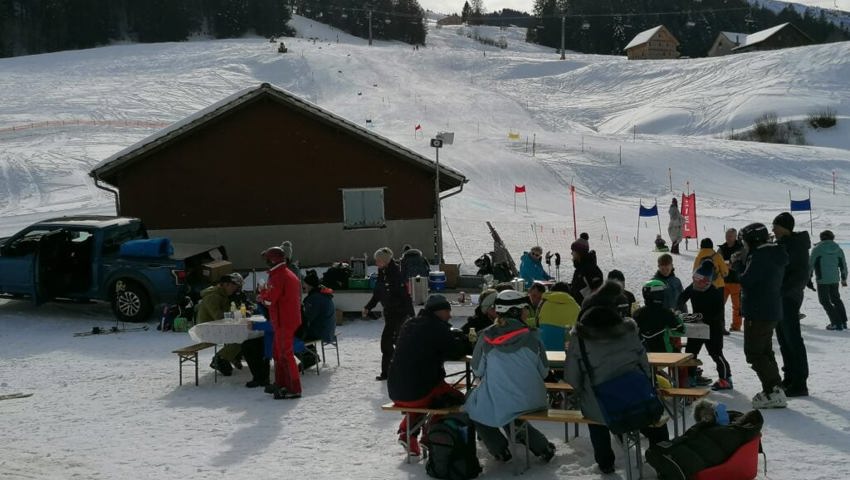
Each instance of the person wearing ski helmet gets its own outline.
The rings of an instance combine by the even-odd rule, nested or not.
[[[513,290],[504,290],[497,294],[495,306],[498,316],[494,324],[482,332],[474,349],[471,366],[476,376],[482,379],[478,387],[474,389],[466,401],[464,409],[475,424],[477,433],[490,453],[498,460],[505,462],[512,458],[507,438],[498,430],[513,422],[517,429],[523,424],[515,420],[524,413],[548,408],[548,401],[544,380],[549,372],[545,348],[536,331],[526,325],[530,303],[527,296]],[[527,445],[532,453],[547,462],[555,455],[555,448],[538,429],[527,423]],[[508,396],[504,392],[515,392]]]
[[[744,350],[747,361],[756,373],[762,385],[762,390],[755,395],[752,400],[753,408],[782,408],[787,405],[786,396],[781,387],[781,378],[773,349],[773,332],[782,313],[781,288],[785,268],[788,263],[788,256],[783,248],[768,242],[769,236],[767,227],[759,222],[745,226],[741,231],[742,238],[748,250],[744,270],[740,274],[742,290],[742,312],[745,319],[744,338]]]
[[[299,371],[295,360],[293,344],[295,332],[301,325],[301,293],[300,280],[287,266],[287,258],[282,247],[273,246],[260,253],[270,267],[268,273],[268,283],[259,291],[258,299],[269,311],[270,321],[274,334],[272,354],[275,364],[275,380],[269,391],[274,394],[275,399],[300,398],[302,392]]]
[[[647,352],[669,353],[675,351],[670,334],[672,330],[681,328],[681,322],[672,310],[664,306],[668,287],[666,283],[660,280],[653,279],[645,283],[642,288],[642,294],[646,305],[636,310],[633,317],[638,327],[638,332]]]

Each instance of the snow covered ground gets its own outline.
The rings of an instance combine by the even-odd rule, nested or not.
[[[665,233],[669,199],[688,189],[697,191],[700,234],[720,241],[724,227],[769,220],[788,206],[788,194],[800,200],[812,192],[814,234],[830,227],[842,242],[850,224],[846,207],[850,190],[850,140],[846,124],[850,109],[850,42],[710,59],[628,62],[624,58],[570,54],[561,62],[551,49],[521,43],[521,30],[481,29],[480,34],[508,39],[507,50],[482,46],[454,28],[431,29],[428,47],[416,51],[404,44],[377,42],[375,46],[298,17],[293,22],[303,38],[285,40],[291,53],[276,54],[276,45],[260,39],[120,46],[0,60],[0,236],[40,219],[73,212],[112,213],[112,199],[90,183],[86,173],[92,165],[155,131],[145,123],[168,124],[247,86],[270,81],[358,123],[370,120],[376,132],[429,156],[428,139],[439,130],[455,131],[455,144],[444,148],[439,157],[471,179],[462,194],[444,202],[446,256],[466,268],[492,245],[484,222],[491,219],[516,257],[533,244],[566,254],[573,237],[568,185],[576,184],[578,230],[589,232],[603,270],[622,269],[633,292],[655,270],[651,242],[659,228],[655,219],[640,220],[640,245],[635,246],[638,201],[648,206],[658,199]],[[76,338],[71,333],[111,324],[106,306],[58,304],[36,308],[22,302],[0,301],[0,393],[34,392],[33,398],[1,401],[0,478],[208,478],[222,473],[234,478],[262,478],[285,472],[311,472],[314,478],[426,478],[422,465],[405,465],[393,434],[398,418],[377,410],[386,399],[384,386],[372,380],[378,369],[380,322],[355,321],[342,327],[342,365],[304,378],[305,398],[284,403],[244,387],[245,371],[214,384],[204,361],[201,387],[177,386],[177,362],[170,350],[191,343],[187,335],[144,332]],[[807,295],[804,328],[812,367],[811,398],[793,400],[787,410],[765,412],[769,478],[848,478],[850,471],[845,452],[850,436],[848,386],[840,380],[850,334],[824,331],[825,317],[814,296]],[[754,119],[768,111],[793,120],[828,106],[841,116],[837,129],[808,137],[809,147],[725,141],[725,133],[752,126]],[[559,427],[544,427],[559,447],[551,465],[534,465],[531,478],[598,478],[587,436],[564,445]],[[726,342],[737,390],[711,396],[745,410],[758,382],[743,360],[740,334]],[[481,453],[488,478],[510,478],[513,472]],[[527,185],[529,212],[513,210],[513,184]],[[675,261],[681,273],[690,270],[694,245]],[[832,194],[832,172],[838,177],[837,196]],[[808,225],[807,215],[799,214],[798,225]],[[426,134],[413,135],[418,123]]]

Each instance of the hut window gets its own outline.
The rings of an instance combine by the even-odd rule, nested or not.
[[[384,198],[384,188],[370,188],[368,189],[343,189],[344,228],[348,229],[367,228],[378,228],[385,227]]]

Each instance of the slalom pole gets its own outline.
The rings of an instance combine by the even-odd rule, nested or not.
[[[611,252],[612,258],[613,260],[614,258],[614,253],[612,244],[609,229],[608,231],[607,221],[605,216],[602,216],[605,227],[606,234],[608,238],[609,246]]]
[[[655,199],[656,216],[658,224],[659,231],[659,235],[662,234],[661,226],[660,221],[660,215],[658,212],[658,205],[657,196]]]
[[[459,255],[461,258],[462,264],[465,264],[465,260],[462,254],[461,250],[451,229],[449,225],[445,216],[443,216],[445,226],[446,226],[458,251]]]

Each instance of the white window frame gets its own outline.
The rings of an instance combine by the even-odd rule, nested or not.
[[[343,207],[343,228],[347,230],[386,228],[385,192],[387,187],[377,187],[373,188],[341,188]],[[346,203],[346,193],[362,193],[364,192],[380,192],[380,205],[381,215],[379,220],[371,223],[366,223],[365,215],[365,211],[362,212],[362,216],[356,220],[363,220],[358,222],[353,219],[347,218],[348,209]]]

